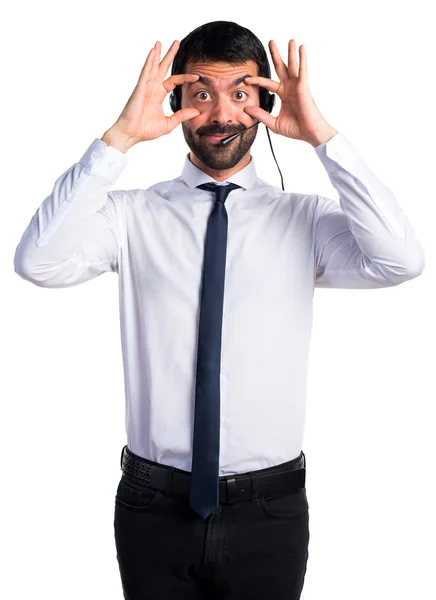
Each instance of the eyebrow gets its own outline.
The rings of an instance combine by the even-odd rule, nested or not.
[[[202,83],[207,86],[212,87],[212,83],[210,79],[208,77],[202,76],[200,75],[198,79],[196,81],[192,82],[187,82],[187,87],[189,87],[193,85],[198,83]],[[243,82],[246,77],[252,77],[251,73],[247,73],[243,75],[234,80],[235,81],[230,82],[230,87],[234,87],[238,85]]]

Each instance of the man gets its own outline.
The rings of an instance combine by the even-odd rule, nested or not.
[[[198,598],[299,600],[308,560],[309,516],[305,484],[306,459],[302,450],[307,362],[312,316],[314,287],[375,288],[398,285],[421,274],[425,264],[422,248],[392,192],[380,183],[343,135],[324,120],[310,94],[305,49],[300,45],[298,66],[295,40],[290,40],[287,66],[272,39],[269,46],[279,81],[270,80],[267,55],[253,32],[232,22],[218,21],[200,26],[179,43],[175,41],[161,62],[159,41],[149,53],[131,98],[113,126],[92,143],[78,162],[60,176],[26,229],[15,255],[15,272],[42,288],[74,286],[108,271],[118,272],[126,397],[126,443],[121,456],[122,473],[115,499],[115,538],[124,596],[128,600]],[[340,203],[317,195],[284,192],[258,178],[250,149],[257,134],[256,119],[281,136],[311,143],[340,196]],[[169,134],[180,122],[189,148],[180,177],[156,184],[145,190],[108,190],[128,163],[125,153],[135,144]],[[281,101],[278,117],[272,117],[269,92],[278,95]],[[161,105],[170,91],[174,115],[165,116]],[[215,137],[242,133],[225,145]],[[90,453],[90,462],[97,470],[99,457]],[[173,59],[173,76],[163,80]]]

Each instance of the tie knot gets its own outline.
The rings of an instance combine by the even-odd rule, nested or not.
[[[215,192],[216,201],[224,203],[228,195],[232,190],[238,188],[242,188],[239,185],[232,183],[225,185],[219,185],[215,183],[210,182],[197,186],[197,188]]]

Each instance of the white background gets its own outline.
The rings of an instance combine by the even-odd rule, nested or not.
[[[89,145],[115,122],[134,88],[147,55],[157,39],[163,43],[162,58],[175,38],[180,40],[198,25],[215,20],[234,21],[252,30],[267,48],[273,79],[277,80],[267,42],[274,38],[286,63],[289,39],[306,46],[310,90],[325,120],[345,135],[380,180],[394,192],[425,250],[426,266],[422,276],[396,287],[376,290],[315,290],[304,450],[307,458],[307,491],[310,508],[309,556],[303,600],[435,599],[435,402],[434,235],[435,203],[435,43],[430,1],[418,0],[410,4],[377,0],[363,3],[331,1],[258,3],[232,2],[105,2],[48,2],[9,4],[1,19],[2,109],[1,331],[0,426],[1,462],[1,563],[0,596],[12,600],[40,597],[46,600],[121,600],[122,594],[113,534],[114,496],[120,476],[120,450],[126,442],[124,426],[124,393],[119,332],[117,275],[110,273],[69,289],[40,289],[14,273],[13,254],[26,226],[60,174],[77,162]],[[188,149],[180,125],[170,135],[128,150],[129,163],[112,189],[144,187],[179,176]],[[339,198],[312,146],[269,132],[287,190]],[[259,177],[279,187],[282,183],[262,124],[252,149]],[[91,457],[97,455],[103,459],[95,472]],[[170,115],[168,96],[163,109]]]

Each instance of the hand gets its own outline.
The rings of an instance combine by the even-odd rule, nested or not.
[[[295,39],[290,39],[288,47],[288,68],[281,57],[273,39],[268,43],[276,71],[281,82],[262,77],[248,77],[244,80],[249,84],[257,84],[278,95],[281,101],[281,107],[278,116],[274,117],[266,111],[256,106],[248,106],[243,109],[246,113],[262,122],[275,133],[294,139],[305,141],[315,146],[329,139],[338,132],[327,123],[319,111],[311,95],[308,84],[307,62],[305,49],[302,44],[299,49],[300,65],[297,66],[296,48]]]
[[[124,109],[110,130],[114,129],[124,137],[131,139],[133,143],[154,139],[169,133],[180,123],[200,115],[200,111],[193,108],[185,108],[177,111],[169,117],[163,113],[162,104],[167,94],[183,83],[196,81],[199,76],[194,74],[176,74],[163,81],[165,75],[179,48],[179,43],[176,39],[160,63],[161,44],[158,40],[149,53],[140,75],[138,82]]]

